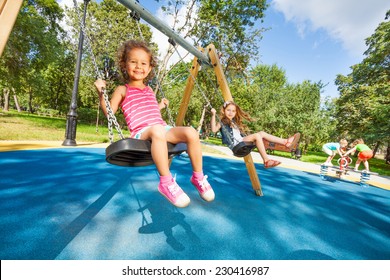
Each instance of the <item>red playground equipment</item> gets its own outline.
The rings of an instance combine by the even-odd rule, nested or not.
[[[338,161],[339,167],[336,171],[336,175],[339,177],[344,176],[342,175],[347,175],[349,166],[352,162],[352,158],[351,158],[348,156],[344,156],[340,158],[339,157]]]

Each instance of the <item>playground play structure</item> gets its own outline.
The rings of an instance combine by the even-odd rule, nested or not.
[[[364,170],[360,171],[357,171],[350,167],[352,163],[352,159],[348,156],[344,156],[344,157],[339,158],[337,162],[338,162],[339,166],[334,166],[330,167],[324,164],[321,165],[320,170],[320,175],[321,179],[326,180],[327,174],[328,176],[329,169],[335,171],[336,177],[340,178],[340,179],[349,174],[349,172],[356,172],[361,174],[360,177],[360,185],[363,187],[367,187],[369,186],[368,181],[370,181],[371,177],[370,175],[378,175],[378,173],[376,173]]]
[[[193,55],[194,57],[187,81],[177,117],[175,123],[176,126],[182,126],[188,107],[191,95],[195,85],[197,76],[202,66],[212,67],[215,73],[219,88],[221,90],[224,101],[234,101],[216,50],[214,45],[210,44],[204,48],[196,48],[190,44],[183,38],[177,34],[167,25],[154,16],[144,8],[136,0],[117,0],[122,4],[145,21],[167,36],[169,41],[179,45]],[[144,166],[143,157],[148,155],[150,148],[146,143],[142,143],[137,140],[140,144],[142,148],[137,144],[134,144],[134,139],[122,139],[110,145],[106,151],[107,160],[111,163],[125,166],[124,162],[130,158],[134,163],[139,158],[139,164],[135,163],[130,164],[127,166]],[[0,24],[7,31],[4,38],[2,31],[0,54],[3,50],[13,26],[22,3],[22,0],[0,0],[1,5]],[[263,195],[260,182],[255,167],[254,162],[250,153],[255,146],[253,143],[242,142],[232,149],[234,155],[244,158],[245,164],[255,193],[258,197]],[[290,152],[297,150],[297,145],[286,150],[287,149],[269,142],[265,143],[266,149],[278,150],[282,150]],[[170,157],[185,150],[185,147],[179,146],[178,148],[172,147],[168,148],[172,151]]]

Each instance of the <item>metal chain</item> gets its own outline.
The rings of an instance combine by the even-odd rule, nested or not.
[[[135,15],[134,19],[136,22],[137,27],[141,38],[142,38],[143,41],[145,41],[145,39],[142,32],[139,21],[140,17],[136,16]],[[167,113],[169,122],[171,126],[175,126],[175,122],[174,122],[169,108],[166,105],[166,109],[165,107]],[[161,86],[161,85],[158,80],[158,78],[156,78],[156,82],[158,89],[162,97],[162,98],[166,98]],[[153,77],[154,75],[156,77],[156,73],[155,68],[152,69],[153,73]]]
[[[205,93],[198,83],[197,81],[191,72],[189,70],[190,76],[192,79],[197,88],[207,103],[206,106],[210,108],[213,108],[210,101],[207,97]],[[221,128],[226,136],[228,137],[230,144],[231,142],[233,146],[234,144],[234,140],[237,142],[241,142],[233,136],[229,133],[223,124],[220,118],[216,112],[216,116],[218,120],[221,125]],[[183,59],[177,48],[176,43],[171,39],[170,38],[170,43],[174,46],[175,50],[177,53],[180,59],[183,60]],[[216,92],[217,93],[218,93],[216,88],[214,88]],[[221,97],[223,101],[224,101],[222,97]],[[220,95],[218,94],[217,94],[218,96]],[[234,146],[230,147],[231,148]]]
[[[102,78],[102,75],[97,65],[96,59],[92,50],[91,43],[91,41],[88,35],[86,26],[84,24],[82,20],[81,16],[78,11],[77,1],[75,0],[73,0],[74,5],[76,14],[82,30],[84,38],[85,38],[87,48],[89,53],[91,54],[93,65],[97,74],[98,78]]]

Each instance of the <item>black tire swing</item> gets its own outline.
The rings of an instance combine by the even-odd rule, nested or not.
[[[108,127],[110,144],[105,150],[106,156],[106,161],[110,164],[127,167],[137,167],[153,165],[154,163],[151,153],[151,140],[145,140],[130,138],[125,138],[121,130],[120,126],[110,105],[107,93],[105,88],[102,88],[102,94],[107,112]],[[170,159],[177,155],[187,151],[187,143],[179,143],[175,144],[167,142],[168,154],[168,158]],[[95,57],[91,48],[88,36],[86,36],[88,48],[91,54],[98,78],[103,78],[97,66]],[[121,139],[115,142],[113,139],[113,123]],[[107,75],[105,76],[110,76],[109,73],[108,65],[104,71]],[[174,125],[170,114],[168,110],[170,121]],[[84,36],[86,34],[83,27]]]
[[[102,89],[107,113],[109,136],[111,144],[106,149],[106,161],[114,165],[129,167],[138,167],[152,165],[154,162],[151,153],[151,141],[131,138],[125,138],[114,114],[111,108],[105,88]],[[167,142],[168,154],[168,158],[172,158],[175,156],[187,151],[187,147],[186,143],[179,143],[175,144]],[[115,142],[113,140],[112,127],[113,123],[121,139]]]
[[[256,148],[256,147],[255,143],[251,142],[241,141],[243,142],[240,142],[231,149],[235,157],[244,157],[251,153],[254,148]]]
[[[106,161],[114,165],[129,167],[137,167],[146,166],[154,164],[151,154],[151,141],[147,140],[143,140],[130,138],[125,138],[112,143],[106,148]],[[168,157],[171,158],[182,153],[187,151],[187,145],[184,143],[173,144],[171,143],[167,143],[168,149]]]

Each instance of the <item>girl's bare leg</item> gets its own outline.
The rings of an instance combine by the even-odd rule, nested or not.
[[[359,158],[356,162],[355,166],[355,170],[358,170],[359,166],[361,162],[361,161]]]
[[[287,141],[287,139],[280,138],[267,133],[262,131],[246,136],[243,139],[244,141],[255,142],[256,146],[258,149],[260,154],[263,159],[264,162],[268,161],[269,159],[264,146],[263,139],[267,140],[267,141],[276,143],[284,145]]]
[[[326,161],[328,163],[332,163],[332,161],[334,157],[334,155],[330,156],[329,156]]]
[[[160,125],[154,125],[141,134],[141,140],[151,140],[151,154],[154,162],[160,175],[161,176],[165,176],[170,175],[167,143],[166,136],[166,132],[164,127]]]
[[[187,143],[187,152],[190,158],[193,170],[193,173],[190,180],[193,185],[195,186],[198,191],[201,198],[208,202],[214,201],[215,194],[211,186],[207,180],[207,175],[203,176],[202,157],[202,153],[201,144],[199,140],[199,134],[194,128],[190,127],[174,127],[167,132],[167,141],[172,143],[176,143],[183,142]]]
[[[366,170],[369,171],[369,165],[368,160],[364,160],[363,163],[365,167]]]
[[[193,171],[198,172],[203,171],[202,162],[202,153],[201,144],[199,140],[199,134],[194,128],[190,127],[173,127],[167,132],[166,137],[167,141],[175,144],[176,143],[184,142],[187,143],[187,152],[190,158],[193,170]]]

